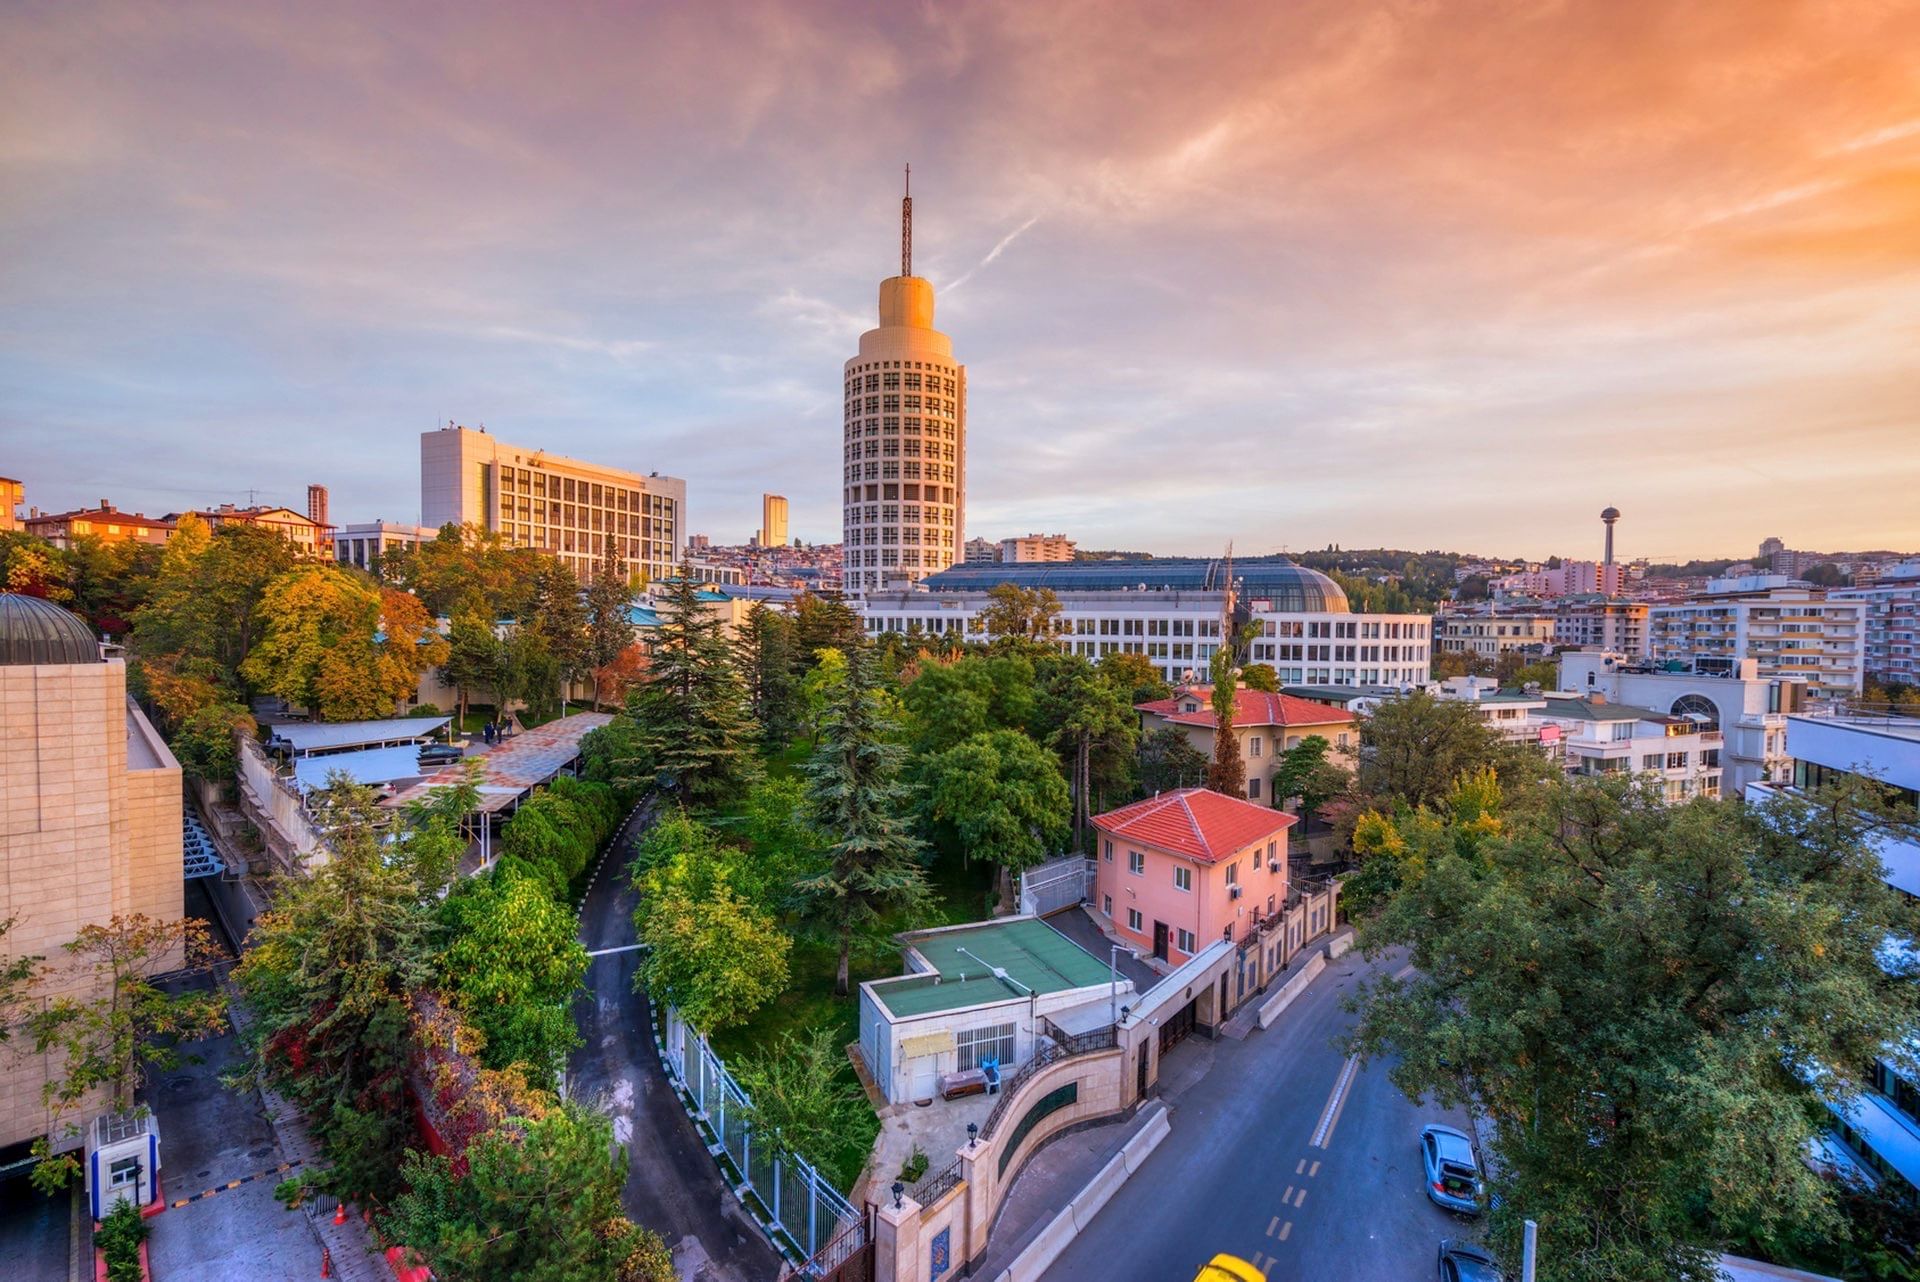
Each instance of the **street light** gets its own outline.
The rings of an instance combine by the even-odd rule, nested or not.
[[[902,1208],[902,1200],[905,1189],[905,1185],[902,1182],[896,1181],[892,1184],[891,1189],[894,1199],[894,1208],[897,1210]]]
[[[1117,1025],[1119,1021],[1117,997],[1117,954],[1126,946],[1113,943],[1110,947],[1109,967],[1110,971],[1110,1022]]]
[[[969,1138],[968,1146],[970,1151],[977,1145],[977,1141],[979,1128],[978,1124],[974,1122],[969,1122],[966,1127]]]

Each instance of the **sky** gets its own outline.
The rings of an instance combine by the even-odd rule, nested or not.
[[[1617,505],[1622,556],[1747,556],[1769,534],[1810,550],[1920,547],[1920,0],[1290,3],[638,4],[12,4],[0,11],[0,465],[43,510],[113,502],[151,514],[253,496],[302,508],[309,481],[330,487],[334,522],[416,518],[419,433],[453,419],[550,452],[687,478],[691,531],[744,542],[767,489],[789,495],[795,536],[826,542],[839,536],[840,374],[897,263],[901,167],[914,165],[915,259],[969,375],[968,535],[1064,531],[1085,546],[1203,555],[1367,546],[1598,557],[1601,507]]]

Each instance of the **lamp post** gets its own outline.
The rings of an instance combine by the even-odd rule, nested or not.
[[[1110,1021],[1117,1026],[1119,1019],[1117,997],[1117,953],[1123,949],[1124,945],[1112,944],[1110,948],[1109,966],[1110,972]]]

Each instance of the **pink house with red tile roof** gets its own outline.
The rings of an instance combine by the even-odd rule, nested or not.
[[[1287,830],[1297,818],[1259,804],[1198,787],[1163,794],[1093,817],[1098,843],[1095,905],[1121,938],[1175,966],[1221,938],[1245,939],[1259,920],[1277,912],[1287,900]]]
[[[1240,748],[1249,800],[1272,805],[1271,782],[1280,754],[1314,734],[1325,738],[1332,747],[1329,759],[1350,769],[1353,765],[1352,751],[1357,736],[1353,712],[1289,695],[1242,689],[1236,691],[1234,732]],[[1169,726],[1180,729],[1200,754],[1212,757],[1216,720],[1211,704],[1211,686],[1196,686],[1177,691],[1173,697],[1137,704],[1144,734]]]

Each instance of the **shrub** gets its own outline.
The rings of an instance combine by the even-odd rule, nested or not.
[[[139,1254],[140,1245],[149,1234],[150,1227],[132,1202],[123,1200],[117,1203],[104,1219],[95,1240],[104,1253],[108,1282],[143,1282]]]

